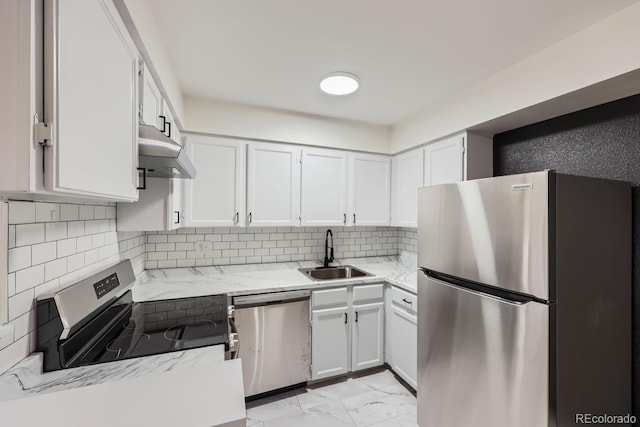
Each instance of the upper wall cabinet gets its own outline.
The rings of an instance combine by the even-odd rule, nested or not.
[[[306,226],[323,225],[345,225],[347,220],[347,185],[348,153],[344,151],[307,148],[302,148],[301,207],[301,225]]]
[[[3,130],[3,154],[0,158],[0,191],[10,191],[48,193],[123,201],[137,201],[137,151],[138,117],[137,111],[138,53],[111,0],[48,0],[44,2],[5,0],[0,3],[0,37],[3,47],[3,64],[0,68],[0,91],[3,95],[0,110],[0,125]]]
[[[456,135],[395,156],[393,160],[393,176],[392,217],[391,224],[395,226],[412,227],[417,227],[417,188],[426,185],[433,185],[457,182],[464,180],[488,177],[493,176],[493,164],[492,139],[466,132],[462,134]]]
[[[300,188],[301,174],[300,161],[301,151],[300,147],[283,144],[256,143],[251,142],[247,146],[247,226],[298,226],[300,222]]]
[[[244,204],[245,186],[244,178],[245,174],[245,143],[239,140],[227,138],[189,134],[185,137],[187,152],[197,171],[196,178],[184,181],[185,191],[185,202],[184,213],[186,226],[193,227],[204,226],[208,227],[217,226],[241,226],[245,224],[245,208]]]
[[[164,102],[162,95],[149,71],[147,67],[144,68],[140,74],[140,98],[141,110],[140,119],[141,123],[155,127],[164,132],[165,122],[162,117],[163,106]]]
[[[172,113],[169,106],[165,100],[163,100],[163,120],[165,120],[165,124],[163,132],[176,143],[182,144],[181,137],[181,133],[179,129]]]
[[[53,191],[137,201],[137,164],[138,160],[137,141],[138,132],[137,101],[138,55],[134,44],[112,2],[107,0],[67,0],[63,1],[45,1],[45,34],[45,121],[52,123],[51,146],[45,149],[46,174],[45,179],[46,189]]]
[[[184,226],[184,216],[182,206],[182,187],[184,179],[154,178],[148,177],[146,181],[146,188],[140,191],[138,201],[133,203],[122,202],[117,204],[117,231],[170,231]]]
[[[354,153],[350,155],[349,182],[349,206],[348,225],[389,225],[390,216],[391,180],[391,160],[390,156]]]
[[[392,217],[391,224],[395,226],[404,227],[417,227],[417,189],[423,185],[424,181],[424,148],[419,148],[395,156],[393,157],[392,166],[392,180],[393,184],[392,199]]]

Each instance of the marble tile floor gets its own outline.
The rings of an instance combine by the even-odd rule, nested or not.
[[[320,427],[363,426],[390,427],[416,427],[416,396],[400,382],[396,378],[390,371],[385,370],[366,374],[366,375],[317,384],[247,403],[247,426],[256,427]]]

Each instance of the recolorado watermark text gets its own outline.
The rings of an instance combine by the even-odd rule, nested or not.
[[[575,420],[576,424],[634,424],[636,421],[636,416],[630,414],[622,415],[596,414],[586,414],[575,414]]]

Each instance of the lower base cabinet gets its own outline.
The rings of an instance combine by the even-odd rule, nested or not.
[[[312,310],[312,380],[326,378],[347,373],[349,370],[349,357],[350,351],[349,340],[348,307],[346,306],[328,309]]]
[[[312,292],[311,308],[312,334],[312,365],[311,380],[318,380],[384,364],[384,284],[354,286],[351,290],[346,287],[320,290]]]
[[[388,320],[391,324],[389,330],[391,333],[391,362],[390,364],[394,372],[415,389],[417,388],[417,300],[416,295],[402,290],[392,286],[391,291],[391,308]]]

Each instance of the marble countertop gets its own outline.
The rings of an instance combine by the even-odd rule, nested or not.
[[[41,394],[67,390],[152,374],[170,371],[179,368],[199,366],[214,363],[224,362],[224,345],[218,345],[188,350],[98,364],[43,373],[42,368],[42,353],[34,353],[23,360],[0,377],[0,402]]]
[[[358,278],[321,281],[313,281],[298,271],[299,268],[318,267],[320,263],[314,261],[208,267],[148,270],[139,276],[132,289],[134,301],[145,301],[189,297],[225,293],[231,296],[299,289],[317,289],[340,286],[374,283],[383,281],[412,292],[417,292],[417,270],[415,257],[370,257],[366,258],[342,259],[333,265],[352,265],[372,274],[372,276]]]
[[[315,282],[303,275],[297,269],[320,266],[319,262],[298,262],[173,269],[149,270],[139,275],[132,289],[134,301],[148,301],[225,293],[231,296],[297,289],[316,289],[339,286],[386,282],[412,292],[416,292],[417,273],[415,257],[371,257],[367,258],[343,259],[333,265],[353,265],[373,275],[368,277]],[[39,394],[55,392],[170,371],[177,368],[199,366],[224,360],[224,346],[215,346],[99,364],[45,373],[42,372],[42,355],[38,353],[32,354],[0,377],[0,402]]]
[[[133,377],[52,393],[46,393],[0,403],[0,412],[3,424],[18,427],[40,426],[63,427],[83,427],[89,425],[97,427],[109,427],[115,425],[128,425],[140,427],[211,426],[245,426],[246,415],[241,360],[230,360],[203,365],[181,368],[152,375]],[[212,401],[216,406],[212,411]]]

